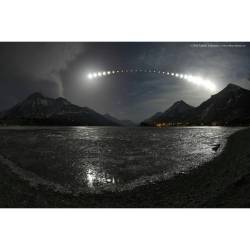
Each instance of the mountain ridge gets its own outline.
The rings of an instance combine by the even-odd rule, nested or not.
[[[66,99],[62,97],[55,98],[46,97],[39,92],[35,92],[22,101],[18,103],[8,110],[3,112],[2,111],[1,123],[8,125],[53,125],[72,126],[76,125],[83,126],[87,125],[94,126],[121,126],[114,122],[107,119],[102,115],[91,109],[87,107],[81,107],[71,103]]]
[[[182,100],[175,103],[158,117],[155,119],[150,118],[145,120],[140,124],[143,126],[155,126],[162,123],[169,125],[245,125],[250,124],[250,90],[245,89],[235,84],[229,83],[226,87],[219,92],[213,95],[208,99],[200,104],[199,106],[195,107],[187,104]],[[175,108],[179,106],[184,107],[179,110]]]
[[[250,90],[241,87],[230,82],[226,87],[203,102],[199,106],[194,107],[181,100],[176,102],[163,112],[158,112],[147,119],[141,122],[140,126],[155,126],[158,124],[166,126],[193,125],[250,125]],[[62,97],[54,98],[46,97],[39,92],[35,92],[22,101],[18,103],[8,110],[0,112],[0,124],[9,125],[45,125],[80,126],[137,126],[129,120],[120,120],[107,113],[103,115],[88,107],[81,107],[74,104]]]
[[[103,114],[103,116],[112,121],[121,125],[122,126],[130,127],[137,126],[133,121],[126,119],[127,120],[123,120],[116,118],[108,113],[104,113],[106,114]]]

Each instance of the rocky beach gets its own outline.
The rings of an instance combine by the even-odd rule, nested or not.
[[[1,192],[0,199],[0,206],[13,208],[46,207],[64,208],[68,207],[75,208],[80,208],[95,207],[100,208],[109,207],[107,208],[125,207],[132,208],[136,207],[149,208],[182,208],[221,207],[225,208],[238,207],[250,207],[250,129],[248,128],[237,132],[229,137],[225,148],[222,153],[217,156],[213,160],[198,167],[185,174],[179,174],[171,179],[143,185],[127,191],[117,192],[103,192],[99,194],[86,194],[74,195],[69,193],[61,192],[61,190],[56,191],[48,185],[32,185],[26,180],[19,178],[10,168],[6,166],[6,159],[2,160],[0,164],[0,188]]]

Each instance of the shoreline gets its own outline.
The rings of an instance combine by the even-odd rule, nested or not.
[[[27,181],[20,179],[0,162],[0,207],[23,208],[36,208],[40,207],[49,208],[117,208],[167,208],[230,207],[250,207],[250,128],[246,128],[235,133],[228,138],[225,148],[219,155],[210,161],[185,174],[179,174],[170,179],[137,187],[132,190],[117,193],[105,192],[101,194],[83,194],[79,195],[65,194],[49,190],[43,186],[31,187]]]

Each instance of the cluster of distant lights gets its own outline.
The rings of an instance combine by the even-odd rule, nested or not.
[[[216,91],[216,85],[211,81],[207,79],[205,79],[199,76],[196,76],[189,74],[176,73],[172,72],[156,70],[149,70],[135,69],[131,69],[129,70],[112,70],[108,71],[96,72],[90,73],[87,75],[88,79],[100,78],[101,77],[117,74],[122,73],[139,73],[137,72],[146,73],[156,73],[164,75],[178,78],[186,80],[198,86],[201,86],[211,91],[212,92]]]

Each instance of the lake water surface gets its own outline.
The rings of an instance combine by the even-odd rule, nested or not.
[[[159,180],[170,177],[177,173],[188,171],[211,159],[221,152],[226,142],[227,137],[241,128],[231,127],[174,127],[162,129],[138,127],[134,128],[114,127],[9,127],[0,129],[0,152],[1,160],[5,159],[5,164],[21,177],[37,184],[45,184],[58,186],[71,192],[95,192],[105,190],[114,190],[130,189],[138,185]],[[212,146],[220,142],[221,146],[217,152],[212,151]]]

